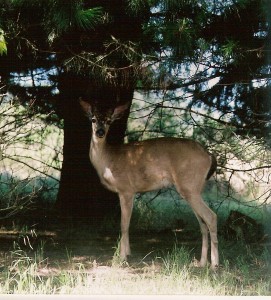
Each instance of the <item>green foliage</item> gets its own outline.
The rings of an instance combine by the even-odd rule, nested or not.
[[[7,45],[5,39],[4,32],[0,27],[0,55],[7,54]]]
[[[240,0],[236,1],[154,0],[147,1],[137,0],[121,1],[118,7],[98,1],[95,6],[82,0],[62,1],[37,1],[15,0],[4,6],[0,13],[1,20],[8,20],[0,23],[6,40],[0,48],[0,52],[5,53],[7,42],[10,49],[8,58],[0,61],[6,70],[6,81],[16,72],[41,69],[48,70],[52,68],[81,76],[89,80],[97,80],[97,83],[124,87],[133,86],[136,78],[142,88],[180,88],[184,92],[194,92],[194,99],[212,108],[215,107],[223,113],[232,113],[233,117],[230,121],[235,125],[239,125],[245,134],[259,130],[259,136],[269,128],[269,104],[258,97],[259,93],[267,88],[264,84],[255,85],[254,81],[258,79],[268,81],[268,52],[269,19],[265,10],[268,1],[250,1]],[[40,87],[35,83],[27,97],[35,98],[40,92]],[[50,84],[57,86],[60,74],[54,74],[54,79]],[[210,80],[215,78],[218,82],[213,86],[208,86]],[[46,99],[54,98],[52,93]],[[10,65],[10,60],[15,63]]]
[[[96,26],[102,22],[103,11],[101,7],[96,7],[87,9],[83,9],[83,1],[74,0],[69,2],[63,1],[49,1],[49,13],[51,18],[45,18],[45,25],[48,31],[48,38],[52,43],[55,38],[60,38],[61,34],[65,33],[70,30],[73,30],[77,28],[85,30],[93,29]]]
[[[38,1],[14,0],[0,12],[2,20],[7,18],[9,22],[1,24],[12,50],[11,55],[27,56],[28,59],[15,61],[19,69],[37,69],[46,64],[46,68],[69,66],[68,71],[75,71],[88,77],[96,78],[98,72],[104,79],[111,77],[110,84],[116,76],[119,85],[125,76],[118,78],[119,74],[123,72],[126,76],[143,75],[139,72],[134,72],[138,61],[144,61],[144,66],[155,67],[152,75],[155,77],[166,69],[167,76],[162,76],[166,81],[169,76],[173,85],[178,87],[189,86],[191,90],[196,82],[196,88],[199,92],[196,97],[211,107],[216,105],[221,110],[229,110],[231,106],[218,98],[224,96],[229,98],[230,94],[236,94],[236,84],[267,77],[263,67],[266,63],[268,48],[265,52],[265,41],[268,37],[268,18],[265,14],[264,8],[267,1],[225,1],[189,0],[180,1],[174,0],[152,1],[133,0],[123,1],[116,11],[113,6],[101,4],[93,7],[88,3],[81,0],[65,1]],[[220,85],[216,85],[206,93],[204,86],[212,76],[220,78]],[[182,67],[177,75],[176,70],[181,65],[190,69],[197,68],[195,76],[185,76]],[[127,48],[133,48],[127,57],[120,45],[114,46],[110,41],[112,36]],[[123,20],[135,25],[135,31],[130,25],[124,28],[117,14],[123,15]],[[242,111],[252,106],[250,103],[244,103]],[[160,88],[165,82],[161,80],[155,83]],[[236,109],[235,114],[241,118],[243,114]],[[256,88],[249,84],[249,94]],[[150,81],[140,79],[141,85]],[[33,18],[29,18],[29,11],[33,12]],[[94,64],[102,66],[98,68],[93,68]],[[241,102],[236,96],[235,103]],[[128,65],[132,70],[127,73]],[[118,69],[114,72],[109,68]],[[35,66],[30,65],[35,61]],[[128,85],[126,80],[123,85]],[[147,76],[152,74],[148,71]]]
[[[229,61],[231,59],[233,59],[236,52],[236,49],[238,49],[238,42],[231,40],[227,40],[225,44],[224,45],[223,44],[221,48],[223,55],[224,58]]]

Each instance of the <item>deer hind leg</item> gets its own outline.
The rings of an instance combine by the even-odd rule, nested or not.
[[[203,239],[202,250],[202,255],[201,259],[200,264],[206,264],[207,259],[208,245],[208,241],[206,231],[206,226],[208,229],[210,234],[211,244],[211,265],[212,269],[216,269],[219,264],[218,244],[217,233],[217,218],[216,214],[212,211],[202,199],[201,195],[192,195],[186,199],[190,204],[196,215],[199,221],[201,227]]]
[[[211,210],[203,200],[200,193],[191,192],[191,189],[183,188],[181,186],[175,185],[178,191],[190,205],[194,212],[198,220],[201,229],[202,237],[202,248],[201,259],[199,265],[201,266],[205,266],[207,262],[208,246],[208,230],[210,234],[211,244],[211,265],[213,269],[217,268],[219,264],[218,244],[217,233],[217,217],[215,213]],[[197,189],[201,191],[200,187]]]
[[[133,201],[134,195],[132,194],[119,194],[121,210],[121,231],[120,252],[120,256],[122,260],[126,260],[128,255],[132,254],[131,253],[129,241],[129,229],[130,221],[132,213],[133,205]]]
[[[202,244],[201,259],[198,265],[199,267],[203,267],[205,266],[207,262],[208,248],[209,247],[208,242],[208,228],[204,221],[201,218],[194,210],[194,213],[196,216],[198,220],[200,227],[202,235]]]

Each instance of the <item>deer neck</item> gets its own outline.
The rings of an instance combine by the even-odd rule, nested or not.
[[[106,147],[107,149],[106,137],[102,138],[100,138],[96,137],[93,133],[90,146],[90,154],[89,152],[90,159],[92,163],[96,169],[98,173],[102,172],[103,169],[105,164],[106,164]]]

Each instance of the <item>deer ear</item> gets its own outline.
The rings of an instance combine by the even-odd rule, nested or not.
[[[81,99],[83,98],[79,98],[79,102],[83,110],[87,115],[91,115],[92,111],[91,109],[91,105],[87,102],[83,100]]]
[[[117,120],[115,119],[120,119],[123,115],[125,111],[129,108],[130,104],[129,102],[128,102],[124,104],[116,107],[113,113],[112,117],[112,121]]]

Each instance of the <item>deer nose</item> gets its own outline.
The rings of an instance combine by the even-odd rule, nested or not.
[[[100,138],[103,138],[105,135],[105,130],[103,128],[99,128],[96,132],[96,136]]]

